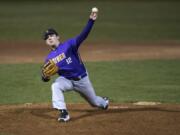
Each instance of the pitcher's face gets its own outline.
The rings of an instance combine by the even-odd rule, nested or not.
[[[50,35],[48,35],[48,38],[46,40],[46,44],[51,47],[57,46],[56,47],[59,45],[59,36],[58,36],[54,34]]]

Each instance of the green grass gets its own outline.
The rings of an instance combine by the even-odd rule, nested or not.
[[[95,0],[91,1],[87,0],[81,0],[71,1],[60,0],[58,1],[22,1],[0,2],[0,29],[1,33],[0,40],[10,41],[9,40],[15,41],[28,40],[37,42],[37,41],[41,40],[41,33],[49,27],[53,27],[58,30],[63,40],[75,36],[80,33],[80,32],[86,23],[90,12],[91,7],[96,6],[100,9],[99,17],[91,34],[88,39],[88,41],[99,42],[111,42],[134,41],[140,41],[144,40],[146,41],[169,40],[180,40],[180,13],[180,2],[176,0],[170,1],[164,1],[160,0],[156,1],[148,0],[110,0],[112,1],[104,0]]]
[[[109,96],[112,102],[119,103],[125,102],[146,101],[158,101],[166,103],[180,103],[180,69],[180,60],[149,60],[145,61],[128,61],[106,62],[90,62],[86,63],[86,65],[90,74],[90,77],[98,95],[105,96]],[[25,103],[29,102],[34,103],[51,102],[51,92],[50,87],[52,82],[55,77],[50,82],[46,83],[41,82],[40,76],[40,64],[0,64],[0,104],[10,104]],[[66,100],[69,103],[80,103],[85,102],[76,92],[70,92],[65,94]]]

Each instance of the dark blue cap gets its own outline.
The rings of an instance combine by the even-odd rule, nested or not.
[[[58,33],[52,28],[50,28],[44,32],[43,39],[46,40],[47,39],[49,35],[51,35],[56,34],[54,35],[58,36]]]

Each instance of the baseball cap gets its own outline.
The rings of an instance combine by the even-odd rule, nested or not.
[[[46,40],[47,39],[49,35],[51,35],[56,34],[54,35],[58,36],[58,33],[56,32],[57,31],[52,28],[49,28],[49,29],[45,31],[43,35],[43,39]]]

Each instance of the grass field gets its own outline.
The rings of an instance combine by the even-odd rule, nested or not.
[[[70,37],[74,36],[79,33],[85,24],[88,18],[90,11],[91,7],[96,6],[100,9],[99,18],[91,35],[87,41],[103,42],[111,42],[134,41],[139,41],[146,40],[144,41],[171,40],[180,40],[180,25],[179,27],[180,19],[180,2],[176,0],[166,1],[160,0],[156,1],[152,0],[113,0],[109,1],[97,0],[90,1],[86,0],[78,0],[74,1],[70,0],[42,1],[43,0],[37,1],[14,1],[10,1],[0,2],[0,29],[1,33],[0,40],[10,41],[8,40],[17,41],[15,40],[22,41],[22,40],[29,41],[37,41],[41,40],[41,33],[49,27],[53,27],[57,29],[60,33],[62,39],[66,39]]]
[[[98,95],[109,96],[112,102],[117,103],[123,102],[148,101],[157,101],[167,103],[180,103],[180,83],[179,85],[180,79],[180,60],[151,60],[147,61],[130,61],[108,62],[90,62],[86,63],[90,76],[95,88]],[[9,104],[24,103],[51,102],[51,93],[50,86],[52,81],[48,83],[41,82],[40,75],[40,64],[5,64],[0,66],[0,92],[1,90],[0,99],[0,104]],[[73,92],[64,94],[68,103],[75,103],[84,102],[81,97]]]

